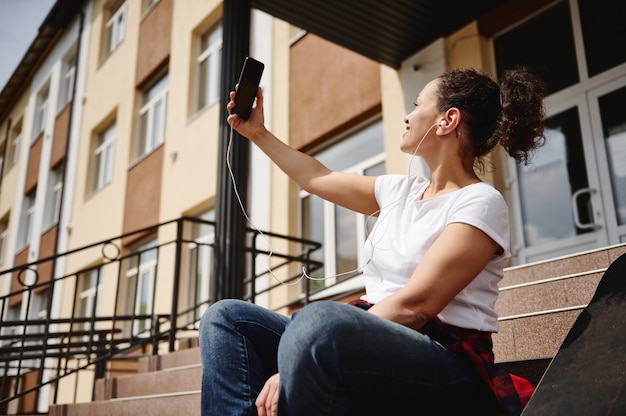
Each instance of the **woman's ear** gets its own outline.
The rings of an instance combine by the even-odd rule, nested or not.
[[[451,130],[456,129],[460,125],[461,119],[461,113],[459,109],[455,107],[452,107],[445,112],[443,121],[445,121],[446,125],[441,127],[445,127]]]

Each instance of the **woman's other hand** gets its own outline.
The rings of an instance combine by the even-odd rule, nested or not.
[[[268,379],[256,400],[255,404],[257,408],[258,416],[274,416],[277,414],[277,410],[279,386],[279,374],[277,373]]]

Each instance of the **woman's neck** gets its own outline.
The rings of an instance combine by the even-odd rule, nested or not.
[[[428,198],[456,191],[466,186],[476,183],[481,182],[480,178],[472,171],[468,171],[464,169],[447,169],[443,166],[440,166],[430,172],[429,184],[422,197],[423,198]]]

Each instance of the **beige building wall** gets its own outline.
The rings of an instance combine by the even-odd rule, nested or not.
[[[77,159],[68,248],[74,249],[90,245],[122,234],[124,217],[124,205],[127,175],[133,161],[131,157],[131,140],[137,131],[136,116],[138,109],[136,103],[135,72],[139,27],[141,16],[140,2],[128,1],[124,39],[109,56],[103,57],[105,24],[107,19],[107,3],[103,0],[94,0],[92,10],[84,96],[75,98],[84,102],[77,153]],[[97,192],[91,192],[92,158],[95,140],[98,134],[113,121],[118,132],[115,139],[112,181]],[[114,256],[122,252],[112,246],[105,246],[79,252],[67,258],[66,270],[73,272],[108,261],[102,255]],[[115,302],[117,272],[112,268],[104,268],[101,280],[99,314],[112,314]],[[72,299],[74,295],[74,286],[69,284],[63,286],[63,299]],[[69,313],[73,305],[68,301],[61,301],[62,313]],[[121,241],[114,241],[119,248]]]
[[[16,195],[15,198],[7,197],[0,198],[0,220],[7,220],[7,235],[3,249],[4,251],[0,268],[7,269],[15,265],[16,259],[14,249],[16,242],[21,217],[19,208],[22,198],[16,196],[24,194],[21,188],[23,181],[19,178],[24,176],[25,172],[23,172],[29,146],[24,131],[26,127],[25,123],[29,94],[27,88],[16,101],[7,118],[0,125],[6,126],[10,117],[11,121],[11,128],[5,137],[6,131],[2,132],[5,143],[7,147],[6,156],[3,166],[3,173],[1,195]],[[17,128],[21,128],[21,138],[17,152],[15,165],[8,167],[8,160],[12,156],[9,150]],[[0,289],[2,294],[9,293],[16,285],[12,275],[5,275],[0,280]],[[9,303],[14,303],[17,299],[11,299]]]
[[[221,1],[204,1],[202,2],[174,2],[172,30],[171,55],[169,65],[170,86],[168,100],[168,114],[164,147],[163,180],[162,184],[160,222],[177,218],[184,214],[194,215],[209,207],[216,191],[219,133],[219,115],[221,110],[219,101],[199,111],[195,110],[196,91],[198,87],[197,76],[197,61],[200,45],[200,35],[221,21]]]
[[[77,248],[121,234],[122,230],[126,176],[132,161],[130,153],[130,140],[136,133],[136,91],[134,82],[138,40],[138,23],[141,11],[139,2],[127,2],[127,18],[125,35],[123,41],[105,60],[102,56],[104,27],[107,17],[104,11],[104,0],[95,0],[92,18],[92,32],[90,38],[88,63],[80,141],[76,179],[76,189],[72,212],[72,231],[69,241],[70,247]],[[93,150],[92,145],[97,134],[107,125],[115,120],[117,135],[115,140],[113,178],[109,184],[95,193],[90,193],[91,158]],[[77,260],[84,264],[92,261]]]
[[[162,223],[184,216],[197,216],[213,207],[217,183],[217,170],[219,142],[219,129],[220,101],[196,111],[196,94],[198,87],[197,61],[200,49],[200,38],[203,33],[221,23],[221,1],[193,2],[185,2],[175,1],[173,5],[171,47],[169,66],[169,87],[167,121],[163,157],[159,220]],[[164,247],[160,257],[157,281],[160,285],[157,289],[155,302],[158,313],[161,308],[165,310],[171,306],[173,289],[174,254],[169,247]],[[176,239],[176,226],[167,226],[159,230],[159,243]],[[182,300],[187,287],[184,277],[180,287]],[[187,255],[184,248],[183,256]]]

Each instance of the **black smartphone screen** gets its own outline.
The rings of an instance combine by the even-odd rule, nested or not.
[[[250,57],[246,57],[238,82],[238,85],[234,100],[235,105],[231,111],[232,114],[237,114],[239,118],[248,120],[252,107],[264,68],[264,64]]]

